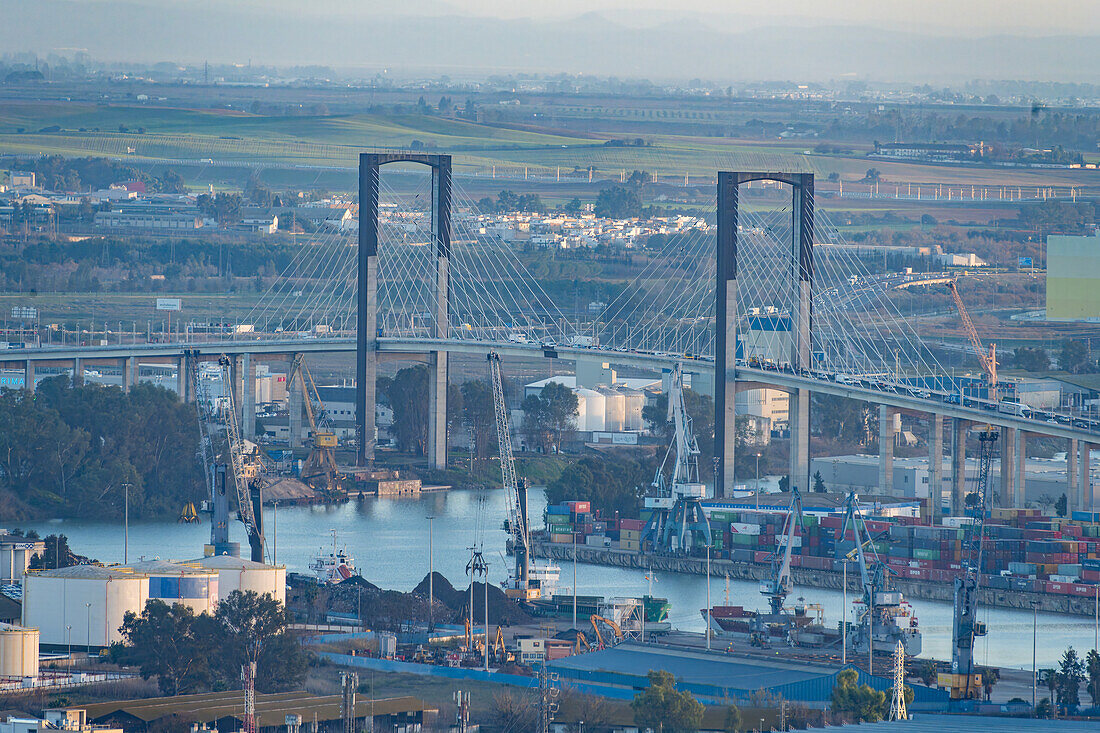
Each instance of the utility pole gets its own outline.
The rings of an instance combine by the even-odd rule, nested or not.
[[[128,564],[128,496],[131,485],[129,482],[123,484],[124,490],[124,564]]]
[[[434,516],[428,516],[429,530],[429,630],[434,630],[434,556],[433,533]]]

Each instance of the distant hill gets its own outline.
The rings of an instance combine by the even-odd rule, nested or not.
[[[0,0],[0,46],[11,52],[86,49],[94,58],[119,61],[246,62],[284,66],[317,64],[340,68],[388,69],[403,72],[577,72],[657,79],[770,80],[870,79],[934,83],[974,79],[1005,79],[1100,82],[1100,44],[1096,35],[995,35],[973,39],[925,31],[902,32],[852,25],[786,26],[759,20],[717,22],[695,16],[655,15],[648,25],[626,24],[614,15],[594,13],[560,19],[499,19],[474,16],[439,0],[414,0],[397,5],[399,10],[370,11],[329,0],[319,3],[193,0],[167,2],[144,0]]]

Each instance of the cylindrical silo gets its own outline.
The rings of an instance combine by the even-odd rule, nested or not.
[[[285,603],[286,591],[286,573],[285,566],[275,566],[254,562],[249,559],[225,555],[202,558],[188,563],[218,572],[218,600],[225,598],[235,590],[247,591],[251,590],[261,594],[270,593],[279,601]]]
[[[589,432],[605,430],[605,398],[600,392],[586,388],[577,388],[576,394],[585,401],[584,425],[578,424],[578,430]]]
[[[605,420],[604,430],[612,432],[621,432],[625,426],[625,397],[617,390],[613,388],[600,388],[599,391],[604,397],[605,405]]]
[[[80,565],[52,570],[28,572],[24,580],[23,601],[23,625],[40,629],[40,643],[50,645],[102,647],[122,639],[119,629],[127,612],[141,613],[148,598],[149,583],[146,575],[124,568],[107,568],[91,565]]]
[[[136,572],[147,575],[149,579],[149,598],[161,600],[170,605],[177,604],[188,606],[197,614],[205,612],[213,613],[219,597],[219,575],[216,570],[205,568],[193,563],[178,563],[160,560],[152,560],[133,563],[127,566]]]
[[[646,401],[646,397],[641,391],[635,390],[628,390],[623,392],[625,404],[625,430],[632,431],[639,431],[644,429],[645,425],[643,417],[643,411]]]
[[[38,677],[39,648],[39,630],[35,628],[30,628],[0,623],[0,677]]]

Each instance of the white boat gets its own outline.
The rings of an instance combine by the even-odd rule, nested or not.
[[[346,548],[337,548],[337,531],[332,529],[333,541],[332,552],[326,553],[322,550],[313,559],[310,563],[309,568],[314,574],[315,578],[322,584],[333,584],[341,582],[356,574],[353,560],[346,554]]]

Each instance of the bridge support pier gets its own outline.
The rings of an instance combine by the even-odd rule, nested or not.
[[[242,376],[241,423],[242,436],[246,439],[254,441],[256,437],[256,407],[255,403],[256,389],[256,364],[251,355],[246,353],[241,356],[242,363],[241,378]]]
[[[1068,505],[1073,507],[1080,511],[1084,509],[1084,495],[1077,476],[1078,464],[1079,443],[1077,439],[1070,438],[1067,442],[1066,464],[1067,472],[1067,483],[1066,492]]]
[[[959,418],[953,418],[954,424],[952,446],[952,495],[951,510],[953,515],[960,516],[964,513],[965,506],[966,484],[966,447],[968,422]]]
[[[998,507],[1009,508],[1015,506],[1016,470],[1016,451],[1018,430],[1014,428],[1002,428],[1000,457],[999,498]],[[991,506],[995,505],[990,501]]]
[[[24,364],[24,388],[31,392],[35,392],[35,366],[33,360],[27,359]]]
[[[132,357],[120,359],[120,365],[122,373],[122,387],[124,392],[129,393],[135,382],[136,359]]]
[[[790,450],[790,467],[789,482],[791,488],[797,488],[803,492],[808,492],[812,485],[809,475],[810,411],[810,391],[806,389],[799,389],[790,393],[789,404],[789,419],[791,435]],[[733,400],[731,395],[731,413]]]
[[[933,413],[929,417],[929,433],[928,438],[929,460],[928,476],[929,482],[929,511],[932,524],[936,523],[936,517],[942,512],[943,458],[943,439],[944,419],[942,415]]]
[[[1091,451],[1092,445],[1088,443],[1081,443],[1079,453],[1079,467],[1078,471],[1080,504],[1080,511],[1095,511],[1095,506],[1093,491],[1091,473]]]
[[[73,361],[72,386],[82,386],[84,383],[84,368],[83,359],[77,356]]]
[[[879,465],[879,493],[889,496],[894,495],[893,479],[894,473],[894,417],[897,411],[888,405],[879,405],[879,452],[880,456]]]
[[[303,378],[299,368],[294,367],[299,361],[299,355],[293,353],[288,361],[287,397],[288,403],[288,443],[290,448],[298,448],[302,446],[302,423],[303,411],[302,392],[299,380]]]
[[[1013,508],[1023,508],[1026,503],[1026,481],[1027,459],[1027,432],[1021,429],[1015,429],[1014,451],[1016,462],[1014,474],[1013,495]]]
[[[446,469],[447,447],[447,398],[448,376],[448,354],[444,350],[430,353],[428,365],[429,372],[427,458],[430,467],[437,470]]]

